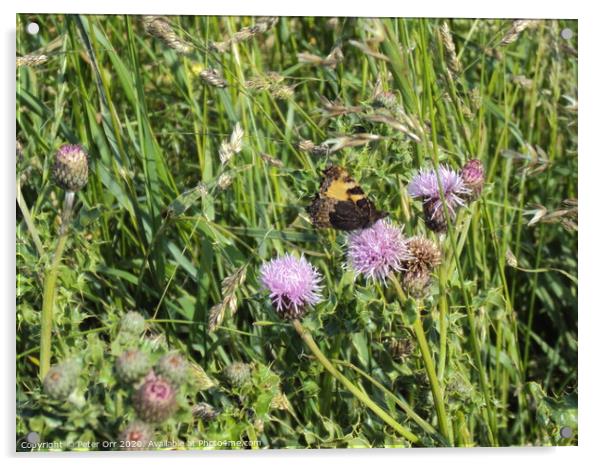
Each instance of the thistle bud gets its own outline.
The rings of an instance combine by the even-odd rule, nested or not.
[[[155,368],[155,372],[159,375],[162,376],[177,386],[178,386],[185,382],[188,376],[188,362],[177,352],[170,352],[162,357]]]
[[[68,144],[60,147],[56,154],[53,169],[53,176],[56,182],[60,187],[69,192],[76,192],[83,188],[86,184],[88,179],[88,158],[86,153],[82,147],[78,145],[72,145]]]
[[[177,407],[176,396],[176,390],[169,381],[162,377],[157,377],[147,381],[141,386],[138,389],[134,395],[133,400],[134,408],[139,417],[144,421],[152,423],[160,423],[165,421],[173,414]]]
[[[133,451],[144,450],[148,448],[153,436],[153,427],[139,420],[134,420],[122,431],[119,437],[121,448],[128,451]]]
[[[143,316],[139,313],[134,311],[128,311],[122,318],[119,325],[120,331],[123,335],[130,336],[134,338],[138,338],[144,331],[145,327],[145,320]]]
[[[466,196],[467,201],[474,201],[480,196],[484,183],[484,168],[482,163],[476,159],[471,159],[463,167],[461,171],[461,176],[464,182],[464,185],[471,191]]]
[[[149,372],[151,365],[147,354],[137,349],[129,349],[120,355],[116,361],[115,368],[118,378],[125,383],[132,383],[137,381],[144,377]]]
[[[244,363],[240,362],[234,362],[225,368],[224,373],[225,377],[231,385],[235,387],[239,387],[249,380],[251,373],[249,364]]]
[[[382,107],[390,109],[395,107],[398,104],[396,95],[392,92],[388,91],[384,91],[376,94],[374,97],[372,104],[375,107]]]
[[[68,359],[61,363],[51,367],[45,377],[43,382],[44,392],[51,398],[55,400],[66,400],[75,388],[77,384],[77,379],[81,370],[80,362],[75,359]]]

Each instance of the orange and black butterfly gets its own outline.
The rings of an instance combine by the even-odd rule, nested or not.
[[[378,220],[387,216],[388,212],[378,211],[374,205],[366,196],[363,190],[344,168],[337,166],[331,166],[323,171],[323,179],[319,191],[315,196],[311,204],[307,209],[313,224],[318,228],[332,228],[347,231],[366,228],[370,226]]]

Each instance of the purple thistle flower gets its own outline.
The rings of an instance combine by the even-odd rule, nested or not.
[[[133,402],[134,408],[139,417],[144,421],[152,423],[160,423],[168,419],[174,413],[177,408],[176,389],[170,382],[158,375],[157,377],[151,378],[138,388],[133,397]]]
[[[263,286],[268,292],[276,311],[284,318],[295,319],[302,317],[307,307],[315,305],[322,300],[320,281],[322,277],[318,270],[303,257],[299,258],[286,253],[283,257],[276,258],[262,265],[260,271],[260,279]]]
[[[408,191],[411,197],[416,198],[421,198],[425,203],[429,203],[432,217],[438,214],[445,202],[451,218],[455,218],[455,209],[460,206],[464,205],[463,195],[470,193],[470,189],[466,188],[464,181],[460,175],[455,171],[443,165],[439,167],[438,172],[444,197],[441,199],[437,174],[434,169],[430,170],[420,170],[418,174],[412,179],[408,186]]]
[[[350,267],[355,271],[356,275],[363,274],[369,279],[385,281],[389,274],[402,270],[402,262],[411,258],[401,229],[388,220],[379,220],[368,228],[351,233],[348,237],[347,260]]]

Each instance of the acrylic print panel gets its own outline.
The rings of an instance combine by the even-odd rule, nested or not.
[[[577,445],[577,21],[561,20],[435,19],[312,17],[101,16],[20,14],[17,18],[17,302],[16,447],[18,451],[435,447]]]

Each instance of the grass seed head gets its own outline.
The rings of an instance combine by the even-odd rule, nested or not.
[[[209,85],[214,87],[221,88],[225,88],[228,84],[217,69],[210,68],[208,69],[203,69],[199,75],[204,82]]]
[[[504,36],[501,41],[501,46],[506,46],[516,41],[522,32],[527,28],[535,26],[539,21],[535,20],[515,20],[510,28]]]
[[[222,173],[218,178],[217,182],[217,186],[222,190],[226,190],[232,183],[233,179],[231,175],[228,173]]]
[[[231,37],[224,41],[216,42],[211,42],[209,47],[214,51],[220,53],[225,53],[230,49],[231,45],[246,41],[258,35],[266,32],[277,24],[279,17],[259,17],[253,26],[245,27],[234,33]]]
[[[192,415],[201,419],[206,422],[210,422],[216,419],[219,414],[218,410],[208,403],[204,402],[195,404],[192,408]]]
[[[16,58],[16,64],[17,68],[23,66],[30,67],[34,67],[46,63],[49,59],[48,55],[42,54],[30,54]]]
[[[180,38],[176,33],[166,17],[162,16],[149,16],[142,16],[142,21],[145,31],[149,34],[161,40],[170,48],[181,54],[186,55],[192,52],[193,48],[188,42]]]
[[[452,75],[455,76],[458,74],[461,68],[456,52],[456,50],[452,35],[447,21],[444,21],[439,29],[444,47],[446,51],[446,63]]]

